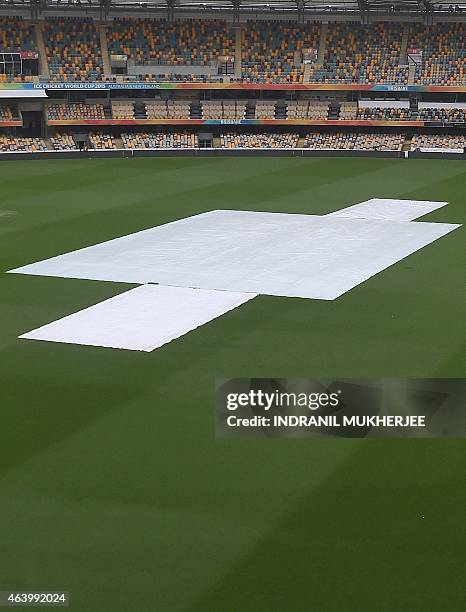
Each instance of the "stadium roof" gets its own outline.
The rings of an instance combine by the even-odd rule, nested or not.
[[[68,11],[88,13],[100,12],[105,14],[118,13],[164,13],[171,17],[186,15],[210,16],[221,13],[239,16],[257,16],[267,18],[280,18],[311,19],[316,15],[355,15],[358,19],[365,15],[372,16],[394,16],[410,15],[421,17],[428,15],[459,17],[461,21],[466,13],[466,0],[452,3],[448,0],[206,0],[202,1],[196,0],[0,0],[0,11],[18,15],[18,9],[27,10],[37,14],[58,12],[62,14]]]

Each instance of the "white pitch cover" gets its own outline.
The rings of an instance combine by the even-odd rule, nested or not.
[[[249,293],[238,293],[153,285],[144,285],[124,293],[20,336],[20,338],[53,342],[114,348],[149,352],[195,329],[252,299],[256,295]]]
[[[12,270],[17,273],[142,284],[153,282],[165,285],[246,293],[333,300],[385,269],[457,228],[456,224],[400,221],[330,215],[323,216],[226,210],[217,210],[173,222]],[[411,219],[413,214],[411,209],[402,215]]]
[[[375,219],[393,221],[411,221],[423,216],[448,204],[447,202],[409,200],[397,199],[384,199],[374,198],[363,202],[331,213],[327,216],[352,218]]]

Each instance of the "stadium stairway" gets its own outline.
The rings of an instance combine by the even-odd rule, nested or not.
[[[411,136],[406,136],[404,143],[401,150],[403,151],[401,152],[410,151],[411,148],[412,138]]]
[[[400,55],[399,59],[400,65],[407,65],[408,61],[407,60],[407,51],[408,43],[410,32],[410,28],[408,24],[405,24],[402,35],[400,50]]]
[[[235,78],[241,78],[242,72],[242,52],[243,36],[242,27],[243,26],[239,25],[235,27],[235,52],[234,73]]]
[[[50,78],[50,70],[46,52],[44,39],[43,34],[43,24],[38,22],[33,24],[34,26],[35,35],[38,53],[39,53],[39,74],[45,77]]]
[[[103,25],[100,25],[99,28],[100,44],[102,60],[104,76],[108,78],[111,77],[111,66],[109,56],[107,40],[107,26]]]
[[[408,81],[408,85],[413,85],[415,81],[416,69],[417,65],[412,62],[409,63]]]
[[[256,117],[255,110],[255,101],[248,101],[246,105],[245,114],[245,119],[253,119]]]
[[[147,119],[147,115],[146,106],[144,102],[136,101],[134,104],[134,115],[135,119]]]
[[[328,28],[328,23],[322,23],[321,30],[318,52],[317,58],[316,67],[322,67],[324,60],[326,51],[326,47]]]
[[[275,119],[280,120],[286,120],[287,118],[287,105],[285,101],[278,101],[275,106]]]
[[[340,104],[338,101],[334,100],[329,103],[329,107],[327,119],[332,120],[337,120],[339,119],[340,111]]]
[[[304,83],[309,83],[310,81],[310,77],[312,73],[315,68],[315,64],[309,64],[309,63],[304,65],[303,80]]]
[[[203,117],[200,101],[196,100],[191,102],[190,107],[190,119],[202,119]]]
[[[321,28],[318,50],[317,51],[317,58],[315,63],[307,64],[304,65],[303,80],[304,83],[308,83],[311,82],[311,78],[315,71],[322,67],[326,51],[326,46],[328,27],[328,23],[322,23]]]

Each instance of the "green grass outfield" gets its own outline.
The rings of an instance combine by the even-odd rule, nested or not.
[[[1,274],[0,283],[0,590],[66,590],[72,593],[72,610],[87,612],[159,612],[182,610],[201,612],[464,612],[465,490],[466,457],[465,440],[215,440],[214,435],[213,381],[217,377],[458,377],[465,376],[465,231],[462,227],[331,302],[262,296],[150,354],[18,340],[17,335],[129,289],[128,285],[64,279]],[[1,163],[0,244],[1,271],[204,211],[219,208],[321,214],[374,197],[446,200],[451,204],[424,218],[433,221],[466,223],[466,165],[463,161],[289,158],[151,159],[20,161]]]

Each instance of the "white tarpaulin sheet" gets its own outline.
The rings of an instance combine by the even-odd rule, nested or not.
[[[381,199],[375,198],[326,215],[350,218],[377,219],[381,220],[402,221],[411,221],[423,216],[448,204],[447,202],[425,201],[394,199]]]
[[[153,282],[166,285],[283,296],[333,300],[374,275],[455,229],[458,225],[439,223],[418,223],[341,217],[336,215],[323,216],[219,210],[194,216],[12,270],[17,273],[142,284]]]
[[[149,352],[228,312],[255,297],[255,294],[250,294],[150,285],[145,285],[129,291],[20,336],[20,338],[55,342],[133,350]]]

